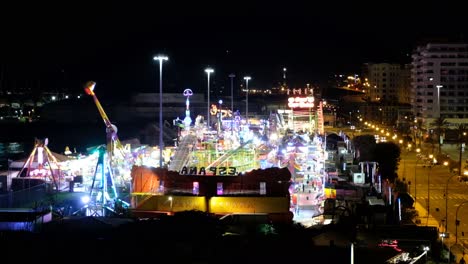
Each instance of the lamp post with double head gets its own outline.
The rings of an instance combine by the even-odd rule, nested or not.
[[[445,232],[449,231],[448,230],[447,227],[448,229],[448,185],[453,176],[457,176],[455,173],[448,178],[446,182],[445,193]]]
[[[247,126],[249,124],[248,109],[248,100],[249,90],[249,86],[248,88],[249,80],[252,78],[249,76],[245,76],[244,79],[246,82],[246,122]]]
[[[430,214],[430,178],[432,170],[432,169],[436,163],[436,161],[433,156],[432,154],[429,155],[430,159],[430,163],[427,165],[429,169],[429,171],[427,175],[427,216],[426,227],[427,225],[429,220]]]
[[[414,198],[416,203],[417,197],[417,189],[416,185],[417,181],[417,174],[416,172],[418,163],[423,159],[423,158],[422,154],[421,156],[418,156],[415,164],[414,173]],[[432,159],[432,153],[429,157]]]
[[[236,75],[232,73],[228,75],[231,80],[231,114],[232,118],[231,119],[231,133],[233,129],[234,112],[233,109],[233,80],[235,76]]]
[[[439,118],[441,117],[440,106],[440,88],[444,87],[441,85],[436,85],[437,91],[437,117]]]
[[[462,156],[464,145],[466,141],[466,137],[465,139],[467,133],[465,131],[466,127],[465,124],[460,124],[458,130],[459,128],[458,134],[459,132],[459,156],[458,169],[458,173],[461,177],[463,175],[462,168]]]
[[[160,153],[159,160],[159,167],[162,168],[163,164],[163,150],[164,146],[163,137],[163,130],[162,105],[163,95],[162,97],[163,92],[162,85],[162,68],[163,62],[168,60],[168,57],[163,55],[159,55],[152,58],[154,59],[152,60],[159,61],[159,71],[160,75],[159,82],[159,130],[159,155]]]
[[[210,124],[210,74],[214,72],[215,71],[211,68],[206,68],[205,71],[207,74],[207,126],[209,130]]]

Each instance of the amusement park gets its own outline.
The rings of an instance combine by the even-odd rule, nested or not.
[[[86,94],[92,98],[105,126],[106,144],[96,146],[89,149],[89,153],[77,155],[66,149],[64,154],[55,153],[48,148],[49,139],[35,139],[34,148],[26,159],[11,162],[5,184],[9,189],[21,192],[23,188],[41,186],[41,190],[54,193],[60,196],[72,195],[80,198],[81,204],[68,211],[67,215],[81,215],[102,217],[124,215],[146,216],[170,215],[180,211],[195,210],[212,213],[221,216],[234,213],[267,213],[290,221],[322,215],[325,198],[331,194],[325,191],[325,181],[329,181],[325,166],[327,157],[323,119],[323,102],[314,98],[313,89],[293,89],[284,104],[286,108],[270,112],[269,118],[263,119],[248,115],[248,107],[244,115],[237,111],[218,107],[222,102],[208,105],[207,116],[199,115],[195,117],[191,116],[190,97],[194,95],[191,89],[185,89],[182,94],[185,99],[185,117],[173,123],[179,130],[174,146],[149,146],[119,139],[118,130],[107,115],[95,92],[96,83],[90,80],[84,87]],[[13,205],[21,199],[2,199],[5,207]]]

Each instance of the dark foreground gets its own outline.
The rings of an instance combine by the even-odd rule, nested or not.
[[[153,263],[167,262],[172,263],[292,263],[296,262],[319,263],[350,263],[350,245],[336,245],[332,243],[325,246],[317,246],[313,238],[331,228],[342,233],[344,239],[351,239],[349,229],[337,226],[320,229],[308,229],[296,224],[288,225],[275,225],[257,228],[247,235],[223,235],[223,227],[219,225],[217,219],[194,213],[153,220],[143,220],[115,219],[111,221],[90,217],[84,217],[52,222],[43,226],[41,231],[36,233],[22,232],[1,232],[0,241],[2,245],[2,259],[8,263],[32,261],[43,263],[113,263],[110,261],[129,262],[151,261]],[[382,263],[398,253],[394,250],[387,248],[383,249],[366,246],[355,246],[355,263]]]

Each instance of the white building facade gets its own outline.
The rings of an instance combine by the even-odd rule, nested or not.
[[[415,116],[418,120],[422,121],[425,126],[429,127],[433,120],[441,117],[452,124],[468,123],[468,44],[464,43],[428,43],[415,49],[412,55],[412,64],[411,77],[412,81],[411,102]]]

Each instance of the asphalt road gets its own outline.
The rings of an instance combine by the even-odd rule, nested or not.
[[[445,239],[445,244],[451,246],[455,244],[455,216],[458,207],[458,219],[461,223],[458,227],[458,244],[464,244],[468,249],[468,183],[458,181],[458,176],[451,173],[447,166],[441,165],[428,166],[420,159],[418,159],[414,150],[409,152],[405,150],[402,154],[398,172],[399,178],[411,182],[410,187],[410,192],[413,197],[416,197],[416,202],[418,203],[429,212],[429,219],[427,214],[423,215],[420,214],[421,223],[429,222],[430,217],[434,219],[438,222],[440,232],[445,232],[446,203],[447,201],[447,215],[448,221],[447,225],[449,237]],[[455,145],[443,145],[442,152],[449,154],[452,159],[458,160],[459,156],[459,148]],[[432,149],[432,145],[424,145],[421,153],[429,154]],[[452,248],[452,251],[462,251],[458,245]],[[446,201],[445,190],[448,186],[448,198]],[[463,153],[462,161],[468,157],[467,153]],[[461,235],[464,231],[465,236]]]

